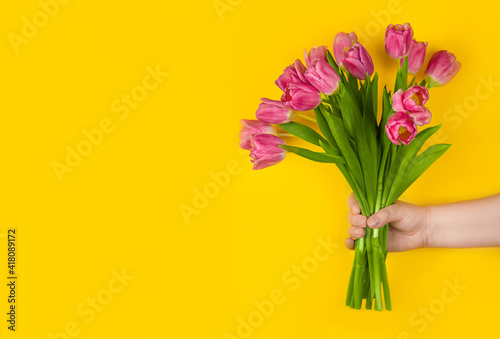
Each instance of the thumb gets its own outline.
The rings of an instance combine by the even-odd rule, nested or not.
[[[398,204],[394,204],[382,209],[374,214],[368,218],[367,223],[368,226],[373,229],[380,228],[388,223],[401,221],[405,215],[405,210],[404,206]]]

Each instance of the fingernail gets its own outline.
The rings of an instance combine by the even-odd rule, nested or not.
[[[375,217],[368,219],[368,223],[367,221],[368,226],[374,228],[372,227],[376,227],[379,223],[379,220]]]

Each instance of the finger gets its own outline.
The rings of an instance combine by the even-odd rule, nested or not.
[[[361,213],[359,204],[356,199],[353,193],[352,192],[348,199],[348,206],[351,211],[355,214],[359,214]]]
[[[347,218],[350,225],[354,226],[363,227],[363,228],[367,226],[367,217],[363,215],[359,214],[353,214],[353,212],[349,210]]]
[[[346,247],[351,250],[355,249],[354,248],[354,240],[351,238],[346,238],[345,243]]]
[[[401,221],[404,217],[406,212],[404,205],[400,204],[395,204],[387,207],[381,210],[374,214],[368,219],[367,224],[370,228],[376,229],[374,228],[379,228],[383,226],[388,223],[393,222]]]
[[[350,226],[348,229],[348,233],[352,238],[357,239],[362,237],[365,235],[365,231],[363,228],[355,226]]]

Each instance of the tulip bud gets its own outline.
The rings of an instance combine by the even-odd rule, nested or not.
[[[428,64],[426,72],[426,80],[430,88],[431,87],[436,87],[441,86],[446,84],[457,74],[461,67],[461,64],[456,59],[455,55],[446,51],[447,50],[442,50],[435,53],[431,58]]]
[[[291,110],[298,111],[306,111],[311,110],[317,107],[321,102],[321,94],[317,89],[310,85],[304,84],[290,83],[286,88],[284,93],[281,99],[283,106]]]
[[[292,111],[284,107],[281,101],[278,101],[265,98],[260,99],[262,102],[257,109],[256,114],[257,119],[263,122],[275,124],[279,124],[286,123],[292,120],[295,116],[295,112]]]
[[[392,107],[394,111],[412,111],[420,107],[425,105],[429,98],[429,92],[425,87],[421,86],[412,86],[404,92],[400,89],[392,96],[393,103]]]
[[[243,125],[239,133],[240,142],[240,146],[242,149],[251,150],[252,148],[251,144],[251,140],[255,135],[266,134],[276,134],[275,128],[271,124],[267,123],[257,120],[250,120],[244,119],[239,121]]]
[[[349,73],[358,79],[365,80],[368,74],[370,77],[374,71],[374,67],[373,62],[369,54],[363,46],[359,43],[355,43],[346,53],[346,57],[343,61],[343,65]]]
[[[385,41],[385,48],[387,53],[394,59],[399,59],[408,55],[409,54],[413,37],[413,31],[409,23],[405,23],[404,25],[389,25],[386,30]]]
[[[285,89],[289,83],[301,83],[300,77],[299,77],[295,68],[295,65],[290,65],[285,69],[283,74],[275,81],[276,85],[283,91],[285,91]]]
[[[280,162],[285,158],[287,151],[277,145],[285,145],[285,142],[277,136],[269,134],[261,134],[253,137],[252,140],[252,149],[250,155],[254,170],[262,169],[276,164]]]
[[[333,50],[336,62],[339,68],[343,66],[343,62],[346,56],[346,52],[357,42],[357,37],[354,32],[348,33],[340,32],[334,37]]]
[[[319,59],[326,61],[327,61],[326,52],[327,52],[327,48],[326,46],[322,46],[318,47],[314,46],[314,47],[310,49],[309,53],[307,53],[307,50],[304,50],[304,57],[307,67],[311,65],[314,60]]]
[[[315,87],[317,90],[326,95],[330,95],[334,93],[339,87],[340,77],[330,65],[329,63],[321,59],[317,59],[306,69],[305,76],[311,85]]]
[[[426,53],[426,48],[428,44],[425,42],[418,42],[413,39],[410,51],[408,57],[408,74],[417,74],[420,69],[424,61]],[[401,58],[400,62],[400,66],[403,67],[404,62],[405,58]]]
[[[396,112],[388,118],[387,124],[385,127],[387,135],[391,142],[398,145],[401,143],[407,145],[414,139],[417,133],[417,127],[413,118],[404,112]]]

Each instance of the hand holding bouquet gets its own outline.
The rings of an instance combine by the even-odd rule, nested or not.
[[[316,47],[304,53],[305,65],[298,59],[284,70],[283,74],[276,80],[276,85],[284,92],[280,100],[263,99],[256,112],[257,120],[242,120],[243,127],[240,132],[240,147],[249,150],[254,169],[262,169],[282,162],[288,151],[315,162],[334,163],[348,182],[360,206],[362,214],[368,217],[383,208],[392,204],[425,170],[449,148],[449,144],[435,144],[422,151],[422,146],[441,126],[417,129],[431,122],[432,115],[426,104],[429,99],[429,89],[447,84],[459,71],[460,65],[453,54],[443,50],[435,53],[428,63],[424,79],[418,82],[414,75],[409,82],[409,76],[417,73],[423,65],[427,44],[413,39],[413,31],[409,23],[402,25],[389,25],[385,37],[385,49],[388,55],[398,62],[393,95],[385,86],[382,92],[382,108],[378,109],[378,75],[374,71],[374,64],[367,50],[358,41],[355,33],[337,33],[333,45],[334,58],[326,46]],[[383,299],[386,310],[392,309],[386,268],[388,225],[375,229],[367,228],[365,236],[356,240],[354,261],[347,293],[346,304],[352,308],[361,309],[363,298],[367,309],[383,310]],[[287,145],[278,135],[274,123],[289,134],[305,140],[320,150],[314,150]],[[315,121],[317,130],[293,120],[297,117]],[[299,113],[314,109],[315,119]]]

